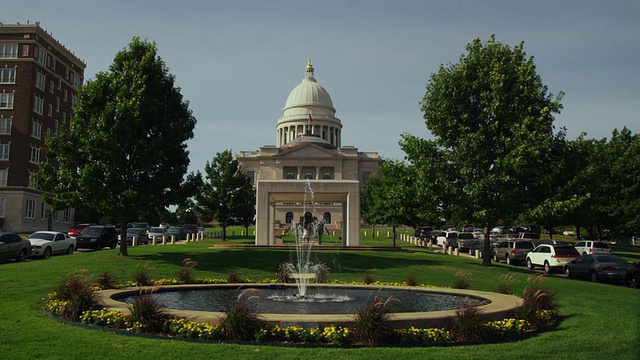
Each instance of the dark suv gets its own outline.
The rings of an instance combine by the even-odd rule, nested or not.
[[[86,248],[98,250],[102,249],[104,247],[108,247],[112,249],[116,248],[118,240],[118,235],[115,227],[109,226],[96,225],[84,228],[81,233],[75,237],[77,241],[77,248]]]
[[[498,246],[493,249],[493,259],[496,263],[503,259],[508,264],[514,264],[517,262],[524,262],[528,253],[533,250],[535,246],[532,241],[524,240],[506,240],[499,243]]]

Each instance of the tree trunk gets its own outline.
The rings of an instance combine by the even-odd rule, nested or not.
[[[371,227],[372,234],[372,238],[375,238],[375,224],[372,224]]]
[[[126,256],[128,256],[127,241],[127,235],[126,237],[127,230],[128,218],[124,216],[120,218],[121,229],[120,227],[120,248],[119,255]]]
[[[396,226],[392,226],[393,236],[393,246],[396,247]]]
[[[222,227],[222,241],[226,241],[226,226],[227,228],[226,224],[223,224]]]
[[[482,254],[482,262],[483,266],[490,266],[492,265],[491,258],[490,235],[489,223],[487,222],[486,222],[483,230],[484,234],[484,240]]]

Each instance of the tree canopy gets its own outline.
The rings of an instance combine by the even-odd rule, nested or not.
[[[109,70],[97,73],[95,78],[80,88],[69,129],[61,129],[57,135],[49,136],[46,141],[46,156],[55,161],[41,164],[37,187],[46,192],[42,197],[56,208],[82,204],[121,221],[124,234],[128,220],[138,221],[139,216],[180,202],[186,197],[185,176],[189,162],[186,141],[192,138],[196,121],[167,67],[158,55],[155,43],[134,37],[128,47],[117,53]],[[120,253],[127,256],[126,242],[122,241]]]
[[[233,156],[230,150],[226,150],[221,153],[217,153],[213,160],[205,165],[205,175],[206,179],[202,179],[202,174],[198,172],[197,176],[201,184],[195,197],[197,210],[202,216],[209,217],[216,221],[222,227],[223,240],[226,240],[226,228],[230,225],[242,225],[246,227],[252,222],[255,214],[255,206],[256,202],[255,191],[248,177],[243,173],[239,171],[238,162]]]
[[[488,227],[500,220],[513,220],[525,209],[534,207],[546,199],[551,190],[558,171],[554,150],[564,138],[563,132],[554,133],[554,114],[560,112],[562,95],[552,96],[537,73],[533,58],[526,55],[523,42],[514,47],[500,43],[492,36],[488,41],[474,40],[466,46],[467,53],[461,56],[458,62],[440,66],[439,71],[431,76],[421,104],[426,126],[434,137],[431,141],[404,133],[401,145],[411,163],[422,171],[433,171],[432,175],[420,177],[420,187],[432,190],[431,201],[436,201],[443,214],[470,222],[480,223],[485,226],[485,236],[488,236]],[[490,264],[488,242],[485,241],[484,264]]]

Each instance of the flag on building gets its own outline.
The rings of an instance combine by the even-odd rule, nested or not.
[[[309,121],[312,122],[313,120],[311,114],[309,114]]]

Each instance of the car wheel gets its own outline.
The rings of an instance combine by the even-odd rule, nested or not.
[[[102,250],[102,245],[100,241],[98,241],[96,246],[95,249],[97,251]]]
[[[552,269],[550,265],[546,260],[544,263],[544,269],[545,273],[550,274],[551,274],[552,270]]]
[[[26,260],[27,256],[27,252],[24,248],[19,254],[17,258],[16,257],[16,262],[22,262]]]
[[[493,256],[493,261],[498,263],[499,261],[499,259],[497,253],[494,253]]]
[[[590,274],[590,278],[592,282],[597,282],[599,281],[597,273],[594,271],[593,270]]]
[[[72,245],[70,245],[67,251],[68,256],[69,255],[73,254],[74,250],[74,246]]]
[[[49,247],[45,248],[45,249],[43,253],[43,258],[46,259],[50,258],[51,254],[51,249],[52,248]]]
[[[564,268],[564,273],[567,279],[568,278],[572,278],[573,276],[569,268],[567,267]]]
[[[636,277],[632,276],[630,276],[627,280],[627,285],[632,288],[638,288],[638,283]]]
[[[527,258],[527,262],[526,264],[528,269],[533,270],[534,268],[534,267],[533,263],[532,263],[530,258]]]
[[[512,265],[512,261],[513,262],[508,255],[506,255],[505,260],[506,263],[510,265]]]

